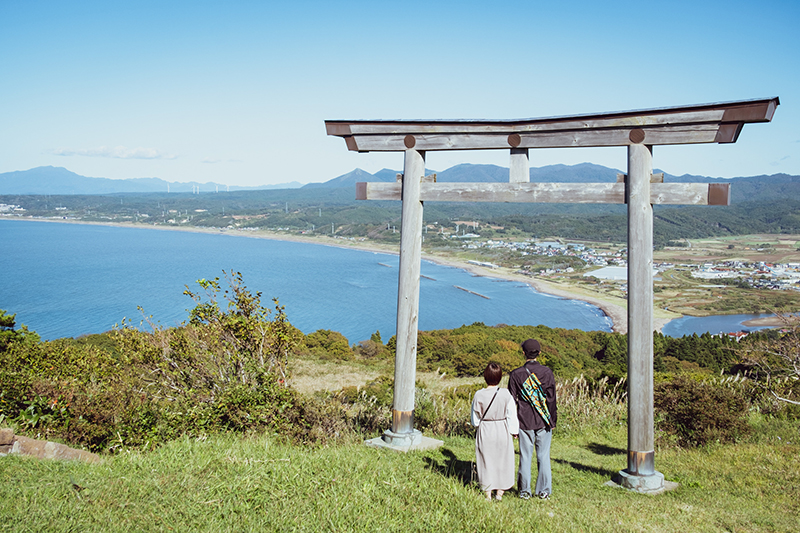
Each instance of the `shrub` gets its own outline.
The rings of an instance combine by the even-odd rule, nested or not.
[[[627,414],[626,401],[627,397],[626,378],[612,380],[607,376],[597,380],[587,379],[583,374],[570,379],[557,379],[556,386],[556,394],[558,402],[558,422],[560,430],[584,432],[589,428],[606,428],[611,424],[621,424],[626,420]]]
[[[305,337],[305,344],[311,353],[319,356],[324,359],[341,360],[349,360],[353,359],[353,353],[349,345],[347,338],[340,333],[334,331],[321,329],[310,334]]]
[[[363,396],[365,396],[381,406],[392,407],[393,389],[394,380],[387,376],[383,375],[368,383],[361,387],[349,386],[342,389],[339,393],[339,398],[346,403],[356,403]]]
[[[436,395],[425,389],[417,387],[415,394],[415,426],[422,431],[439,435],[456,436],[465,436],[474,437],[475,429],[470,422],[471,401],[457,400],[451,400],[441,395]]]
[[[489,358],[488,362],[493,362],[499,364],[504,375],[508,375],[513,370],[520,367],[526,361],[519,351],[506,351],[494,354]]]
[[[50,342],[28,342],[35,339],[17,339],[0,352],[0,416],[17,421],[21,428],[89,447],[93,450],[113,450],[122,446],[153,446],[182,435],[195,435],[218,431],[273,431],[291,440],[308,441],[308,425],[304,420],[304,405],[297,393],[286,386],[286,362],[303,334],[290,325],[282,309],[275,300],[275,315],[269,320],[270,310],[261,307],[259,293],[250,293],[243,284],[240,273],[228,275],[230,290],[223,290],[218,280],[199,280],[206,297],[186,291],[198,304],[190,313],[190,324],[168,329],[149,323],[153,331],[142,331],[126,324],[108,335],[77,340],[61,339]],[[220,306],[217,297],[228,303]]]
[[[387,353],[387,351],[383,345],[372,340],[359,341],[355,351],[361,358],[368,359],[383,358]]]
[[[747,401],[734,390],[696,381],[684,376],[677,376],[673,381],[655,384],[654,401],[658,429],[673,437],[680,446],[694,447],[716,442],[733,442],[750,432],[746,419],[748,408]]]
[[[18,329],[16,327],[15,315],[7,315],[5,310],[0,309],[0,352],[4,351],[10,346],[16,343],[25,342],[38,342],[39,338],[37,334],[28,331],[27,327],[23,325]]]
[[[452,362],[455,368],[456,375],[462,377],[474,377],[482,375],[483,372],[486,366],[486,360],[479,355],[471,352],[461,352],[456,354],[452,358]]]

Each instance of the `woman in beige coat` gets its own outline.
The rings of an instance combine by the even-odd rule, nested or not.
[[[498,364],[489,362],[483,375],[488,386],[476,392],[472,403],[471,422],[476,428],[476,461],[479,482],[487,500],[491,500],[492,491],[496,490],[496,499],[501,501],[503,493],[514,485],[515,469],[513,437],[519,433],[516,405],[509,391],[498,387],[502,376],[502,370]]]

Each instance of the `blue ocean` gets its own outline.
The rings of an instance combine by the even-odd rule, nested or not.
[[[686,316],[672,320],[662,328],[662,333],[667,336],[678,337],[686,335],[691,335],[695,333],[699,335],[708,332],[714,334],[744,331],[750,332],[770,328],[767,326],[762,327],[746,326],[744,322],[757,318],[768,317],[775,316],[771,314],[739,314],[737,315],[720,315],[704,317],[696,317]]]
[[[138,326],[145,315],[163,326],[175,326],[187,320],[194,301],[183,294],[186,285],[197,291],[196,279],[224,277],[223,271],[240,271],[249,290],[262,293],[262,304],[271,308],[271,298],[277,298],[286,311],[290,323],[307,333],[323,328],[343,333],[352,344],[367,339],[378,330],[385,341],[396,332],[398,256],[322,245],[253,238],[228,234],[213,234],[35,221],[0,220],[0,265],[6,281],[0,289],[0,308],[16,316],[17,325],[23,324],[46,340],[103,332],[128,319]],[[611,321],[596,307],[577,300],[566,300],[536,292],[529,285],[474,276],[463,270],[423,261],[420,295],[419,329],[424,330],[451,328],[476,322],[516,325],[543,324],[552,327],[610,331]],[[455,285],[484,296],[489,299],[458,289]]]
[[[46,340],[107,331],[126,319],[138,326],[145,316],[163,326],[174,326],[186,321],[194,302],[182,293],[187,285],[196,292],[198,279],[224,278],[223,270],[241,272],[247,288],[261,293],[266,308],[275,297],[285,309],[291,323],[307,334],[321,328],[341,332],[352,344],[367,339],[378,330],[385,341],[395,332],[398,273],[398,256],[322,245],[254,238],[230,233],[214,234],[36,221],[0,220],[0,267],[6,281],[0,287],[0,308],[16,316],[17,325],[23,324]],[[421,330],[453,328],[472,323],[547,326],[573,329],[611,331],[611,322],[600,309],[586,303],[539,293],[526,284],[475,276],[463,270],[422,261],[419,325]],[[662,331],[675,338],[686,334],[747,329],[740,322],[762,315],[729,315],[699,318],[687,317],[671,321]]]

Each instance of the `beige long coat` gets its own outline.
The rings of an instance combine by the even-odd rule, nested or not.
[[[476,392],[472,404],[471,423],[478,428],[476,434],[476,462],[479,480],[482,490],[506,490],[514,486],[515,478],[514,446],[512,434],[518,434],[519,428],[516,405],[508,390],[495,387],[487,387]],[[496,390],[497,395],[492,402]]]

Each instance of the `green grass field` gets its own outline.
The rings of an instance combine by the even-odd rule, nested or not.
[[[312,448],[280,444],[276,438],[227,436],[173,441],[152,452],[131,451],[107,457],[98,465],[7,456],[0,459],[0,515],[13,531],[437,531],[797,531],[800,523],[800,437],[796,423],[754,416],[750,419],[758,431],[745,442],[688,450],[676,448],[656,450],[656,467],[667,479],[681,484],[676,490],[656,496],[642,495],[604,485],[614,474],[625,466],[626,426],[557,430],[552,449],[554,492],[550,501],[519,500],[513,490],[500,502],[486,502],[472,479],[473,441],[467,438],[447,438],[439,450],[405,454],[366,447],[359,442]]]

